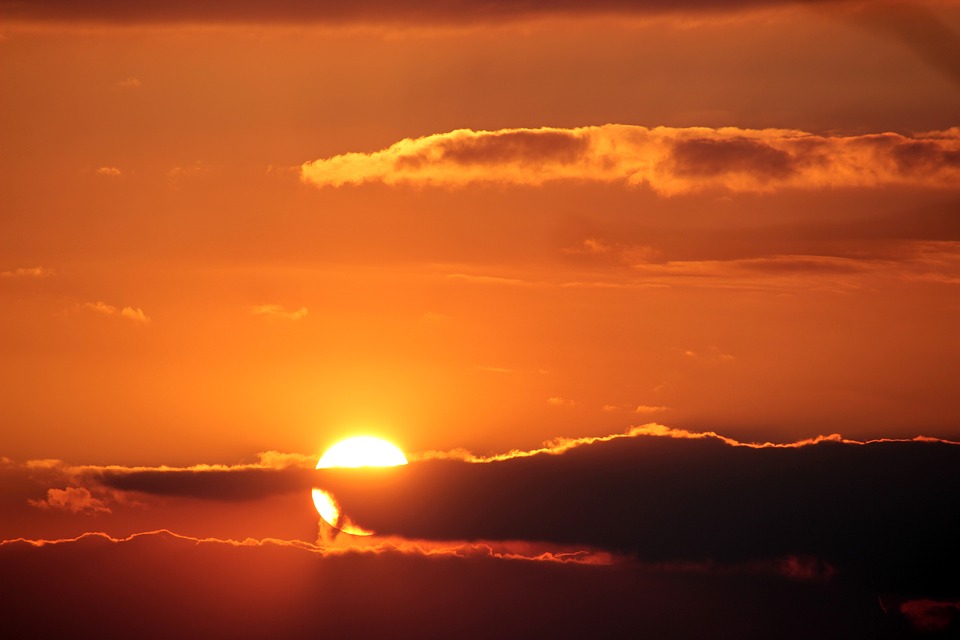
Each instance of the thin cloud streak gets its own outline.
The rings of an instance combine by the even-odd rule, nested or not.
[[[203,545],[222,545],[232,547],[262,547],[269,546],[291,548],[322,556],[341,556],[345,555],[395,553],[428,557],[485,558],[557,563],[563,564],[608,565],[615,562],[617,558],[608,553],[585,550],[553,548],[545,550],[546,545],[530,545],[518,542],[498,543],[481,542],[477,543],[461,542],[449,543],[395,539],[371,539],[341,536],[332,540],[313,543],[307,541],[275,538],[246,538],[241,540],[212,537],[198,537],[176,533],[168,529],[157,529],[118,537],[102,531],[87,532],[73,537],[49,539],[40,538],[36,539],[20,538],[0,540],[0,547],[23,545],[36,548],[67,545],[97,540],[113,544],[128,543],[141,538],[166,537]]]

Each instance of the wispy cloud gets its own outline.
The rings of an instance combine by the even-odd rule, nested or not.
[[[296,321],[305,318],[308,314],[308,310],[305,306],[295,310],[289,310],[281,305],[277,304],[265,304],[261,305],[257,305],[251,308],[251,314],[279,318],[287,320]]]
[[[140,79],[134,76],[129,76],[118,82],[117,81],[117,86],[124,89],[136,89],[140,87],[141,83]]]
[[[43,278],[51,276],[55,274],[55,270],[46,267],[39,266],[27,268],[22,267],[0,272],[0,277],[7,278]]]
[[[82,306],[87,309],[105,315],[115,315],[132,321],[141,324],[148,324],[151,320],[144,312],[141,308],[126,306],[121,308],[101,301],[86,303]]]
[[[46,498],[42,500],[27,500],[30,505],[43,509],[61,510],[73,513],[93,514],[100,513],[110,513],[111,509],[106,506],[105,502],[93,496],[88,488],[82,487],[68,487],[64,489],[48,489]]]
[[[640,414],[647,414],[658,413],[666,411],[670,408],[662,405],[644,405],[642,404],[637,406],[634,410],[635,413]]]
[[[824,136],[788,129],[691,128],[647,127],[611,124],[570,129],[544,128],[489,131],[460,130],[400,141],[385,149],[370,153],[348,153],[303,164],[301,180],[319,187],[353,185],[375,182],[391,185],[460,187],[476,183],[535,185],[561,181],[584,181],[644,185],[666,196],[711,189],[733,192],[760,192],[788,188],[807,189],[904,185],[954,189],[960,182],[960,128],[914,136],[886,133],[852,136]],[[602,253],[603,245],[594,242],[583,249]]]
[[[122,177],[123,173],[119,168],[111,166],[101,166],[96,170],[96,174],[99,175],[114,178]]]

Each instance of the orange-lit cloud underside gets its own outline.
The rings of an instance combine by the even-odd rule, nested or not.
[[[648,127],[611,124],[597,127],[521,129],[493,131],[460,130],[397,142],[384,150],[370,153],[349,153],[303,164],[302,180],[320,187],[370,182],[440,186],[462,186],[474,183],[536,185],[558,181],[595,181],[645,185],[662,194],[670,195],[711,188],[733,191],[765,191],[781,188],[868,187],[902,185],[953,188],[960,180],[960,128],[909,137],[893,133],[830,137],[784,129],[690,128]]]

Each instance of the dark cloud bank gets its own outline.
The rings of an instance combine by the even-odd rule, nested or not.
[[[829,441],[794,447],[757,448],[731,445],[712,437],[699,439],[637,436],[578,446],[558,455],[546,454],[475,464],[453,459],[420,460],[403,467],[375,469],[192,471],[147,471],[105,474],[100,481],[110,488],[154,494],[228,500],[260,498],[317,486],[334,494],[351,520],[380,534],[435,541],[518,540],[602,549],[649,563],[706,562],[733,564],[798,556],[820,560],[841,578],[874,590],[930,597],[960,597],[960,519],[957,508],[960,493],[960,446],[938,441],[893,441],[858,444]]]
[[[11,18],[60,20],[72,19],[114,22],[157,22],[222,20],[295,22],[304,21],[336,22],[361,20],[376,22],[435,22],[492,21],[539,15],[592,14],[608,12],[644,14],[683,11],[722,11],[790,4],[792,0],[595,0],[588,2],[581,0],[542,0],[526,1],[504,0],[278,0],[271,2],[260,0],[237,0],[227,3],[210,0],[180,0],[129,2],[121,0],[89,0],[82,2],[67,0],[36,0],[24,2],[6,0],[0,3],[0,12]],[[845,0],[818,0],[824,2],[844,4]]]
[[[789,448],[734,447],[719,440],[636,436],[579,446],[559,455],[543,454],[480,464],[448,459],[423,460],[393,469],[329,470],[140,471],[102,475],[98,482],[112,488],[160,495],[235,501],[304,491],[315,485],[334,492],[351,518],[384,534],[423,540],[517,540],[614,551],[623,559],[601,566],[479,556],[453,557],[398,551],[327,553],[308,544],[199,542],[158,532],[119,541],[100,536],[40,547],[23,542],[0,545],[0,626],[17,637],[251,637],[301,638],[347,634],[356,637],[447,637],[852,638],[951,637],[960,629],[957,499],[960,494],[960,446],[939,442],[822,443]]]
[[[883,613],[874,595],[841,590],[825,591],[820,585],[741,574],[684,573],[624,566],[592,566],[484,558],[454,558],[395,553],[322,556],[296,548],[268,544],[240,547],[214,542],[198,543],[159,533],[117,543],[97,537],[37,548],[22,544],[0,546],[0,565],[5,579],[0,583],[0,630],[8,638],[191,638],[640,638],[823,638],[898,637],[912,628],[905,615]]]
[[[716,439],[699,440],[641,437],[595,443],[556,455],[542,455],[479,465],[447,460],[424,461],[400,468],[363,471],[339,470],[318,471],[320,486],[333,492],[354,521],[379,533],[426,539],[518,539],[597,547],[651,562],[709,561],[733,563],[795,555],[815,557],[835,567],[839,576],[874,590],[942,597],[960,596],[960,511],[960,446],[938,442],[882,442],[864,445],[829,442],[792,448],[754,448],[728,445]]]

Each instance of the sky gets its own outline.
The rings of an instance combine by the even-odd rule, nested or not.
[[[768,0],[500,1],[150,2],[3,1],[0,10],[0,563],[21,587],[2,598],[10,623],[43,638],[75,630],[92,637],[166,636],[304,637],[320,627],[371,636],[489,637],[499,621],[507,638],[606,629],[612,636],[687,637],[722,628],[721,637],[947,637],[960,627],[955,515],[960,431],[960,4],[955,1]],[[313,470],[328,446],[359,433],[385,438],[405,451],[411,464],[391,470]],[[368,538],[339,533],[318,519],[309,491],[327,487],[354,521],[378,533]],[[74,594],[61,615],[40,624],[56,594]],[[172,606],[181,611],[148,632],[137,624]],[[91,616],[103,598],[115,598],[115,615]],[[122,589],[134,566],[137,588]]]

